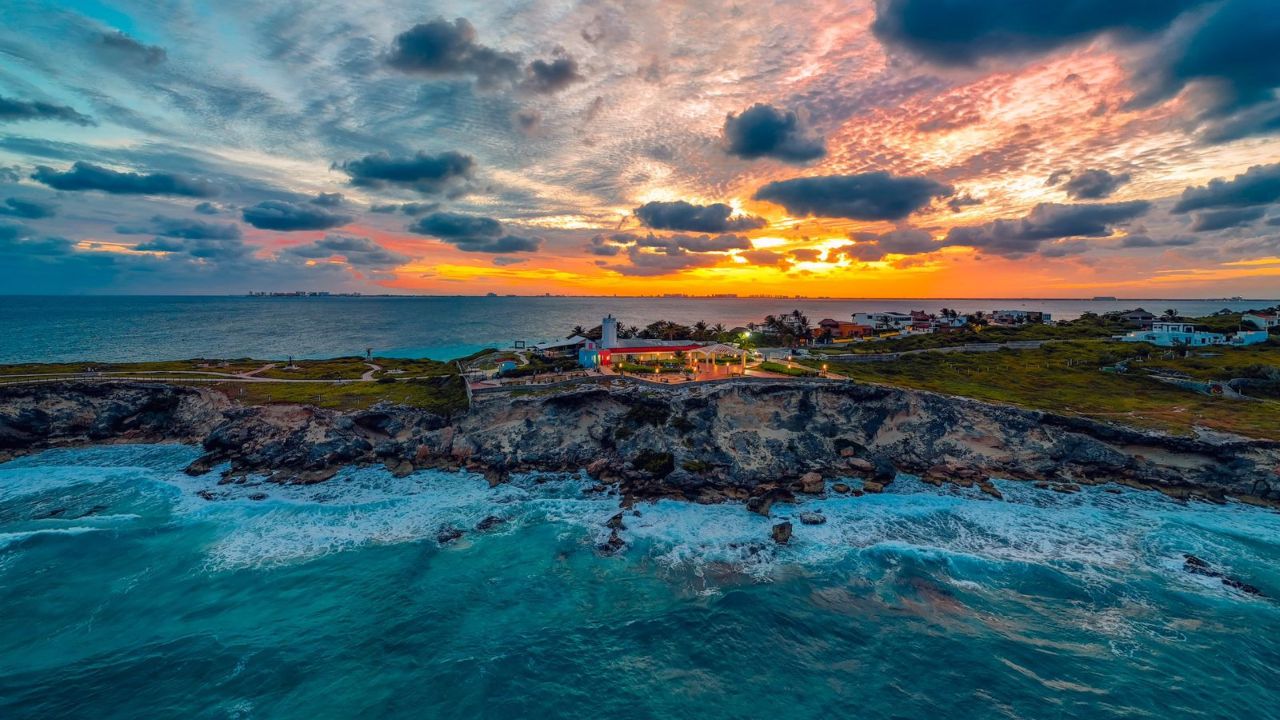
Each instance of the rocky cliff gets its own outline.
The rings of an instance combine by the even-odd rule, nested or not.
[[[875,492],[902,470],[933,482],[976,486],[998,496],[988,477],[1026,479],[1063,492],[1083,483],[1117,482],[1211,500],[1229,496],[1272,503],[1280,499],[1280,443],[1231,437],[1187,438],[923,392],[850,383],[785,381],[649,388],[587,386],[524,396],[491,396],[478,400],[468,412],[451,418],[392,404],[347,414],[297,405],[239,407],[213,389],[126,383],[70,383],[0,388],[0,455],[55,445],[110,441],[178,441],[202,444],[205,454],[188,469],[197,475],[229,462],[228,478],[267,471],[278,482],[318,482],[352,463],[382,463],[398,474],[426,467],[459,467],[479,471],[499,483],[512,472],[584,470],[633,498],[675,497],[704,502],[740,499],[763,511],[792,492],[821,490],[823,478],[862,477],[864,490]]]

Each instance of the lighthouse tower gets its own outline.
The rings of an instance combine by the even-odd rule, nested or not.
[[[618,347],[617,336],[617,321],[611,314],[603,318],[601,327],[602,331],[601,342],[602,349],[610,349]]]

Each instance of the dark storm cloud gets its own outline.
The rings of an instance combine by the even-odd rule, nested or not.
[[[476,42],[476,30],[465,18],[458,18],[452,23],[440,18],[417,25],[395,37],[391,50],[386,58],[387,65],[402,71],[432,75],[464,75],[474,77],[480,86],[489,86],[514,80],[520,73],[520,59],[518,55],[489,48]]]
[[[0,123],[24,121],[49,120],[67,122],[84,126],[97,125],[93,119],[80,113],[72,108],[39,101],[24,101],[0,96]]]
[[[1280,85],[1280,54],[1274,51],[1280,34],[1274,0],[1154,0],[1116,3],[1109,0],[1080,0],[1046,5],[1015,0],[879,0],[873,30],[880,39],[940,65],[973,65],[984,59],[1047,51],[1107,34],[1127,40],[1157,38],[1142,50],[1133,75],[1140,89],[1131,105],[1142,107],[1172,98],[1192,84],[1206,90],[1193,98],[1191,123],[1200,128],[1203,141],[1217,143],[1280,131],[1280,103],[1274,92]]]
[[[153,252],[187,256],[203,260],[222,262],[237,260],[248,257],[253,252],[239,237],[231,238],[196,238],[174,237],[157,237],[137,245],[133,248],[138,251]]]
[[[541,238],[504,235],[503,224],[492,218],[447,212],[435,212],[420,219],[407,228],[412,232],[435,237],[466,252],[502,253],[525,252],[536,252],[542,244]]]
[[[213,215],[220,214],[221,211],[219,207],[212,203],[208,202],[201,202],[193,208],[194,212],[206,215]]]
[[[409,202],[411,203],[394,204],[396,203],[375,205],[370,208],[371,212],[385,214],[398,212],[415,217],[438,209],[439,203],[423,203]]]
[[[1230,180],[1219,178],[1212,180],[1205,186],[1186,188],[1171,211],[1175,213],[1185,213],[1193,210],[1264,205],[1280,200],[1280,163],[1269,165],[1256,165]]]
[[[198,220],[168,217],[157,215],[152,217],[148,225],[122,225],[115,228],[117,234],[148,234],[174,238],[180,238],[196,240],[205,239],[234,239],[242,237],[240,227],[232,223],[214,223]]]
[[[852,238],[859,241],[855,246],[843,246],[841,252],[851,257],[865,262],[879,260],[888,254],[911,255],[928,253],[941,249],[943,245],[934,241],[928,232],[913,228],[901,228],[884,234],[866,233],[858,233]]]
[[[57,237],[38,237],[34,231],[25,225],[6,223],[0,223],[0,259],[10,254],[20,260],[25,257],[66,255],[73,251],[74,242],[65,238]]]
[[[386,249],[370,238],[344,235],[329,235],[324,238],[307,244],[292,247],[282,251],[287,254],[308,259],[325,259],[337,256],[343,257],[346,263],[359,269],[373,271],[388,271],[405,264],[411,260],[409,256]]]
[[[785,253],[764,249],[760,250],[750,250],[738,254],[753,265],[760,266],[776,266],[789,267],[793,262],[792,258]]]
[[[346,162],[337,167],[348,174],[352,185],[375,188],[390,186],[410,188],[424,194],[436,194],[457,188],[473,176],[475,162],[472,157],[455,151],[446,151],[434,156],[421,151],[412,156],[404,157],[393,157],[385,153],[372,154],[360,159]]]
[[[442,17],[417,25],[395,37],[385,60],[388,65],[400,71],[430,75],[472,77],[481,88],[516,85],[528,92],[540,94],[554,94],[583,79],[577,61],[558,47],[550,60],[536,59],[524,65],[520,54],[497,50],[478,43],[476,30],[467,19],[457,18],[451,23]]]
[[[1126,173],[1114,174],[1104,169],[1087,169],[1079,172],[1059,171],[1052,174],[1046,183],[1047,187],[1061,185],[1061,189],[1072,199],[1083,200],[1096,200],[1108,197],[1130,180],[1130,175]]]
[[[421,234],[434,236],[443,239],[467,237],[496,237],[502,235],[502,224],[497,220],[486,217],[447,212],[436,212],[419,219],[409,227],[410,231]]]
[[[503,256],[493,257],[492,263],[496,266],[508,266],[523,263],[528,261],[528,258],[511,257]]]
[[[872,172],[856,175],[840,175],[799,178],[768,183],[756,192],[754,199],[773,202],[782,206],[792,215],[803,216],[838,217],[867,221],[888,220],[900,220],[929,205],[935,198],[952,196],[955,190],[950,186],[924,177],[890,175],[886,172]]]
[[[345,199],[343,193],[334,192],[332,193],[320,193],[310,200],[310,203],[326,207],[336,207],[342,205]]]
[[[1039,3],[1022,0],[879,0],[872,30],[883,42],[904,48],[932,62],[943,65],[971,65],[987,58],[1046,51],[1091,38],[1103,33],[1138,34],[1162,30],[1187,9],[1205,4],[1208,0],[1136,0],[1118,3],[1111,0],[1076,0],[1058,3]]]
[[[311,204],[301,204],[284,201],[265,201],[253,206],[243,209],[242,214],[244,220],[255,227],[262,229],[284,231],[323,230],[348,224],[353,220],[351,216],[333,212],[322,207]]]
[[[1176,33],[1157,53],[1153,53],[1140,77],[1150,81],[1150,86],[1138,99],[1139,104],[1173,97],[1190,83],[1203,83],[1212,90],[1212,100],[1206,110],[1209,116],[1225,116],[1253,105],[1268,104],[1267,110],[1235,120],[1251,120],[1255,126],[1252,131],[1247,127],[1237,127],[1229,134],[1240,137],[1278,129],[1274,90],[1280,83],[1280,55],[1275,51],[1280,37],[1280,17],[1272,0],[1228,0],[1215,6],[1203,21],[1187,32]]]
[[[628,265],[605,265],[606,268],[627,276],[657,276],[669,274],[688,269],[713,266],[723,259],[722,255],[697,253],[679,249],[660,252],[649,252],[640,245],[632,245],[627,248]]]
[[[653,201],[634,209],[633,214],[647,227],[655,229],[714,233],[718,232],[739,231],[759,228],[765,226],[765,220],[750,216],[731,217],[734,209],[725,203],[715,203],[708,205],[696,205],[683,201],[662,202]]]
[[[552,94],[564,89],[573,83],[583,81],[584,77],[579,73],[577,61],[559,49],[551,61],[536,59],[529,63],[525,69],[525,78],[521,86],[527,91],[540,94]]]
[[[152,46],[141,43],[120,31],[101,34],[98,41],[105,48],[120,56],[148,66],[157,65],[165,61],[167,54],[163,48],[156,46]]]
[[[1153,238],[1145,234],[1127,235],[1120,243],[1122,248],[1179,247],[1192,245],[1198,242],[1197,238],[1186,236],[1176,236],[1160,239]]]
[[[803,126],[796,112],[782,111],[768,104],[756,103],[740,114],[728,113],[723,128],[724,146],[727,153],[746,159],[769,157],[792,163],[801,163],[822,157],[826,154],[824,140],[812,134]]]
[[[662,249],[669,253],[675,254],[684,251],[703,253],[726,252],[732,250],[748,250],[753,246],[746,237],[732,234],[710,235],[685,235],[659,236],[650,234],[644,237],[614,235],[615,242],[624,237],[630,237],[635,244],[641,247]]]
[[[0,215],[28,219],[39,219],[52,217],[56,215],[57,205],[43,202],[11,197],[5,199],[0,205]]]
[[[1265,208],[1261,207],[1253,208],[1235,208],[1206,212],[1198,214],[1190,229],[1195,232],[1208,232],[1248,225],[1262,218],[1265,213]]]
[[[598,234],[591,238],[585,249],[590,254],[600,256],[610,257],[618,255],[628,244],[635,241],[637,237],[626,234],[616,234],[609,236]]]
[[[1117,203],[1066,205],[1047,203],[1037,205],[1027,216],[1017,219],[1002,219],[976,226],[952,228],[947,234],[945,244],[967,246],[997,254],[1017,257],[1036,251],[1043,241],[1077,237],[1107,237],[1114,233],[1113,226],[1132,220],[1150,211],[1151,203],[1143,201]]]
[[[980,205],[984,203],[984,199],[976,198],[967,193],[952,197],[947,203],[947,205],[953,213],[961,212],[964,207]]]
[[[168,195],[192,197],[210,197],[218,194],[218,189],[206,181],[177,174],[165,173],[142,174],[127,172],[119,172],[78,160],[69,171],[59,171],[47,166],[38,166],[31,177],[36,181],[58,190],[69,191],[96,190],[113,194]]]

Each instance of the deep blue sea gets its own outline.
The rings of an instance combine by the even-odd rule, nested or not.
[[[566,337],[574,326],[595,327],[608,312],[625,324],[643,326],[662,319],[691,324],[699,320],[733,327],[798,308],[815,323],[822,318],[849,320],[853,312],[957,309],[963,312],[1022,309],[1049,311],[1058,319],[1072,319],[1087,311],[1098,312],[1144,307],[1158,315],[1170,307],[1188,315],[1205,315],[1224,308],[1239,310],[1272,306],[1278,300],[1129,300],[1113,302],[1080,300],[849,300],[732,298],[492,297],[120,297],[116,296],[54,297],[0,296],[0,363],[26,362],[125,361],[204,358],[321,358],[364,354],[367,347],[383,357],[455,358],[489,346],[509,346],[513,340],[539,341]]]
[[[799,525],[790,547],[768,541],[770,522],[735,505],[643,504],[625,520],[626,551],[608,558],[594,551],[619,500],[583,492],[587,484],[573,477],[523,478],[491,489],[479,476],[426,471],[398,480],[379,470],[352,469],[330,482],[308,487],[214,486],[215,502],[195,495],[213,482],[181,474],[196,450],[179,446],[114,446],[44,453],[0,465],[0,718],[615,718],[1274,718],[1280,716],[1280,513],[1242,505],[1180,504],[1157,494],[1089,488],[1077,495],[1050,494],[1019,483],[999,482],[1007,503],[961,490],[939,490],[903,476],[882,496],[819,498],[775,511],[784,516],[820,508],[829,520],[824,526]],[[1187,551],[1270,595],[1254,598],[1181,568]],[[470,527],[492,513],[506,524],[441,547],[435,539],[442,526]]]

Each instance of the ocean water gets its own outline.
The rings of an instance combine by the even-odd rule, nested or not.
[[[196,452],[182,446],[115,446],[46,452],[0,465],[0,718],[751,718],[1275,718],[1280,711],[1280,513],[1241,505],[1184,505],[1155,494],[1090,488],[1075,496],[1046,493],[1020,483],[999,483],[1008,503],[900,478],[884,496],[818,498],[777,512],[823,511],[827,524],[796,527],[792,545],[779,548],[767,540],[771,521],[732,506],[644,503],[625,519],[628,548],[611,558],[594,552],[619,499],[585,492],[588,483],[573,477],[526,477],[492,489],[478,476],[429,471],[398,480],[379,470],[355,469],[311,487],[214,486],[215,502],[195,495],[211,482],[180,473]],[[1269,595],[1256,598],[1181,569],[1187,551]],[[491,513],[507,522],[441,547],[435,537],[442,526],[469,528]]]
[[[276,297],[44,297],[0,296],[0,363],[30,362],[131,361],[194,358],[322,358],[364,354],[367,347],[383,357],[422,357],[449,359],[517,340],[534,342],[565,337],[574,326],[595,327],[608,312],[627,325],[643,326],[662,319],[691,324],[699,320],[732,327],[800,308],[814,323],[825,317],[846,320],[855,312],[957,309],[964,312],[1021,309],[1049,311],[1058,319],[1072,319],[1087,311],[1102,312],[1143,307],[1158,314],[1171,307],[1189,315],[1205,315],[1224,308],[1242,310],[1276,305],[1278,300],[1129,300],[1112,302],[1080,300],[985,300],[963,299],[884,300],[814,299],[545,297]]]

